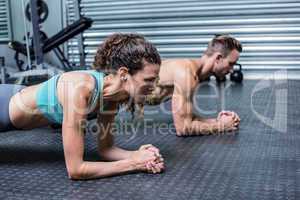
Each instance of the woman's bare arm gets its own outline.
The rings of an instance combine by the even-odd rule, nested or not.
[[[64,151],[66,166],[70,179],[91,179],[105,177],[133,171],[149,171],[149,167],[147,167],[147,163],[156,161],[157,157],[154,152],[150,151],[147,146],[142,146],[125,159],[112,162],[95,162],[85,161],[83,157],[84,155],[84,130],[86,122],[88,103],[89,98],[91,95],[92,89],[76,87],[78,83],[83,83],[84,86],[96,84],[92,77],[84,75],[77,81],[78,77],[70,77],[70,79],[65,82],[69,83],[67,93],[62,93],[62,90],[59,91],[60,101],[63,107],[64,116],[63,117],[62,134]],[[159,170],[163,169],[163,162],[156,166]],[[65,87],[67,86],[61,85],[59,87]]]
[[[114,121],[115,117],[117,113],[117,105],[116,103],[112,103],[108,106],[106,106],[105,111],[104,111],[99,114],[98,115],[97,120],[99,128],[98,127],[99,132],[97,136],[98,146],[98,150],[100,155],[103,159],[112,161],[128,159],[132,154],[135,151],[129,151],[118,147],[114,145],[114,137],[112,131],[113,131],[113,127],[116,125]]]
[[[88,98],[90,95],[90,91],[86,90],[74,89],[66,95],[63,99],[63,105],[64,117],[63,121],[62,132],[64,151],[66,165],[69,177],[72,179],[85,179],[98,178],[132,171],[137,169],[135,164],[133,160],[129,158],[125,160],[113,162],[91,162],[83,160],[84,150],[84,134],[82,124],[86,119],[86,114],[85,112],[88,106]]]

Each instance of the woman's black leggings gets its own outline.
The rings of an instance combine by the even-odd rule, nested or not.
[[[11,97],[22,89],[26,87],[27,86],[12,84],[0,84],[0,132],[12,130],[16,130],[16,129],[11,122],[9,115],[9,104]]]

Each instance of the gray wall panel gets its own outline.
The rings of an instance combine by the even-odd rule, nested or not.
[[[240,62],[244,67],[249,69],[272,68],[299,68],[300,64],[300,0],[265,0],[261,1],[257,0],[218,0],[214,1],[202,0],[126,0],[122,1],[114,0],[81,0],[81,6],[82,14],[92,18],[95,21],[91,29],[84,33],[85,43],[86,61],[90,64],[93,60],[97,47],[104,39],[108,35],[115,32],[137,32],[143,34],[157,46],[163,58],[170,58],[187,57],[192,58],[199,57],[205,49],[209,40],[216,34],[221,33],[231,34],[242,42],[244,47],[244,51],[241,55]],[[75,61],[79,61],[78,45],[76,40],[72,40],[68,46],[68,53],[71,60]],[[73,0],[67,0],[68,4],[68,22],[74,21],[74,7]]]
[[[11,38],[11,31],[9,17],[10,13],[9,12],[9,0],[0,0],[0,42],[5,43]]]

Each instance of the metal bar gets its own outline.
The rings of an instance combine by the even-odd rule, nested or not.
[[[72,67],[68,60],[64,55],[63,51],[58,47],[57,46],[54,50],[54,52],[60,61],[63,66],[64,70],[72,70]]]
[[[61,20],[63,20],[62,25],[63,23],[63,27],[67,27],[68,25],[68,9],[67,0],[62,0],[61,3],[62,11],[63,15],[63,19]],[[68,60],[69,58],[69,56],[67,52],[68,50],[68,46],[69,42],[65,42],[63,45],[63,51],[64,55]]]
[[[35,59],[37,67],[39,67],[44,68],[42,67],[43,61],[43,56],[42,45],[40,39],[41,38],[40,36],[39,17],[38,13],[37,2],[39,0],[30,0],[31,16],[32,27],[33,33],[33,42],[35,55]]]
[[[1,84],[5,84],[6,82],[6,72],[5,63],[5,59],[4,57],[0,57],[0,69],[1,67],[0,72],[0,76]]]
[[[83,35],[81,32],[77,38],[78,38],[78,49],[80,53],[80,67],[86,67],[85,58],[84,46],[82,45],[84,45],[83,40]],[[75,15],[76,19],[79,19],[81,16],[80,6],[81,0],[74,0],[75,11]]]
[[[22,0],[22,7],[23,19],[25,34],[26,47],[27,57],[27,62],[29,69],[32,69],[31,57],[30,52],[29,45],[29,41],[27,31],[28,33],[27,28],[26,18],[25,11],[25,2],[26,1]]]

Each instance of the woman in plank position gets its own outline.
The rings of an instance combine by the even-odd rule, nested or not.
[[[5,84],[0,84],[0,131],[19,130],[26,130],[57,123],[62,125],[62,134],[65,159],[68,174],[71,179],[88,179],[104,177],[134,171],[144,171],[154,173],[160,173],[164,168],[164,163],[158,149],[152,145],[144,145],[135,151],[130,151],[114,146],[114,140],[111,131],[113,122],[119,105],[131,100],[136,103],[143,102],[145,97],[153,91],[159,72],[161,60],[156,48],[141,35],[133,34],[113,34],[104,41],[98,48],[92,70],[87,70],[67,72],[57,75],[40,84],[27,87],[19,85]],[[98,144],[99,154],[102,158],[112,162],[89,162],[83,160],[84,148],[84,133],[86,121],[89,115],[97,114],[97,122],[101,129],[98,135]],[[104,74],[103,70],[111,72]]]

